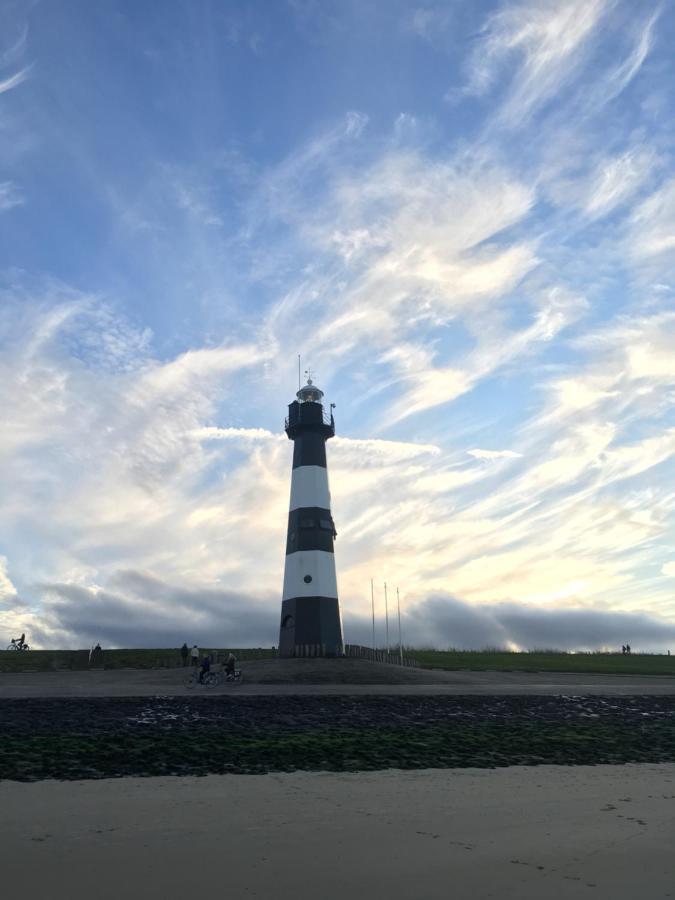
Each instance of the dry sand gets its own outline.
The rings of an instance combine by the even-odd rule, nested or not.
[[[658,765],[578,767],[517,767],[499,770],[435,770],[349,774],[307,773],[256,776],[126,779],[78,782],[0,783],[0,870],[8,895],[75,900],[150,900],[192,896],[238,898],[392,898],[399,900],[456,900],[605,897],[614,900],[675,898],[675,764]]]

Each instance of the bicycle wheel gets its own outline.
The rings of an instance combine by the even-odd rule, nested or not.
[[[12,643],[6,647],[6,650],[9,651],[17,651],[19,648],[13,643]]]

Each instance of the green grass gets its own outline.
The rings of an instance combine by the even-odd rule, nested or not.
[[[0,672],[51,671],[67,669],[82,670],[88,668],[89,658],[89,650],[31,650],[26,652],[0,651]],[[145,669],[174,668],[183,665],[179,649],[159,649],[104,649],[103,660],[105,669],[120,669],[124,668]],[[211,652],[228,655],[232,651],[239,660],[246,659],[274,658],[277,654],[269,648],[224,649],[200,648],[200,653]]]
[[[665,675],[675,676],[675,656],[649,654],[593,653],[568,653],[551,651],[511,652],[494,650],[478,651],[461,651],[455,650],[441,651],[428,649],[420,650],[406,648],[406,655],[414,657],[426,668],[439,668],[449,670],[485,670],[570,673]]]
[[[640,654],[623,655],[619,653],[569,653],[550,651],[538,651],[519,653],[494,650],[475,651],[439,650],[406,648],[405,655],[415,658],[426,668],[439,668],[449,670],[476,670],[648,675],[675,675],[675,656]],[[25,653],[0,651],[0,672],[39,671],[88,668],[88,650],[32,650]],[[109,669],[133,668],[138,669],[174,668],[182,665],[179,649],[104,649],[104,668]],[[238,660],[273,658],[277,655],[271,648],[232,648]],[[208,650],[227,655],[229,649]]]

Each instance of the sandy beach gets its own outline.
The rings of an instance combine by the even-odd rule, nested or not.
[[[107,900],[122,897],[153,899],[189,895],[276,898],[394,896],[403,900],[436,900],[442,898],[575,898],[590,896],[629,900],[675,897],[675,764],[584,767],[516,767],[494,770],[454,770],[390,771],[348,774],[304,773],[252,776],[137,778],[74,782],[0,783],[0,867],[5,885],[21,885],[31,896]]]

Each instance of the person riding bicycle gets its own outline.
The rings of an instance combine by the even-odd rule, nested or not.
[[[199,678],[198,680],[200,684],[204,684],[204,677],[210,670],[210,659],[208,655],[207,655],[202,658],[200,669]]]
[[[236,659],[234,654],[230,653],[226,661],[225,668],[225,673],[228,678],[234,678],[235,674],[235,667]]]
[[[25,642],[25,633],[22,633],[21,637],[16,639],[11,639],[11,642],[17,649],[22,650],[27,646]]]

